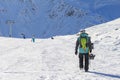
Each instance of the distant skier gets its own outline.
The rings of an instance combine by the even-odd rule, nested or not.
[[[54,37],[51,37],[51,39],[54,39]]]
[[[26,40],[25,34],[21,33],[21,34],[24,40],[25,38]]]
[[[91,40],[87,33],[86,34],[85,30],[81,30],[81,33],[79,37],[77,38],[75,50],[75,55],[77,55],[79,49],[79,64],[80,70],[84,68],[85,70],[85,72],[87,72],[89,68],[89,54],[92,50],[91,45]],[[85,64],[82,63],[85,62]],[[83,65],[84,65],[84,66],[83,67]]]
[[[32,35],[32,42],[35,42],[35,35]]]

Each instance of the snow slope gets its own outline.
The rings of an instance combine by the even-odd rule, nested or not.
[[[61,35],[75,34],[76,33],[82,28],[90,27],[91,26],[109,21],[120,17],[120,1],[118,0],[0,0],[0,36],[3,36],[8,37],[9,35],[9,28],[10,24],[7,24],[7,21],[11,20],[15,22],[12,26],[12,36],[15,37],[21,37],[21,33],[23,33],[27,36],[25,37],[31,37],[32,34],[36,35],[36,37],[41,38],[47,38],[52,36]]]
[[[84,71],[80,71],[78,65],[78,58],[79,57],[74,54],[75,43],[78,36],[74,35],[61,36],[57,36],[53,39],[47,38],[49,39],[36,39],[36,43],[32,43],[30,39],[24,39],[8,38],[0,37],[0,80],[82,80],[119,80],[120,78],[120,36],[117,34],[120,34],[120,26],[119,28],[120,23],[120,19],[116,19],[118,20],[113,21],[86,29],[92,38],[92,42],[94,42],[95,49],[94,47],[93,53],[96,54],[95,60],[90,62],[90,67],[89,71],[91,72],[85,73]]]

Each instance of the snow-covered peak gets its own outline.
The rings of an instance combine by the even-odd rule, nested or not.
[[[30,37],[34,34],[36,37],[41,38],[45,38],[58,35],[74,34],[78,32],[81,28],[84,28],[92,26],[96,24],[98,24],[106,22],[117,18],[120,17],[120,8],[119,10],[120,5],[120,1],[118,0],[89,0],[91,1],[87,0],[0,0],[0,35],[3,36],[9,36],[10,32],[10,26],[11,24],[7,23],[9,21],[14,21],[14,24],[12,24],[12,37],[21,37],[21,35],[22,33],[26,35],[26,37]]]

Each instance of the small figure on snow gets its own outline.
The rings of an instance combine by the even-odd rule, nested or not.
[[[35,35],[32,35],[32,42],[35,42]]]
[[[51,37],[51,39],[54,39],[54,37]]]
[[[25,34],[21,33],[21,34],[24,40],[25,38],[26,40]]]

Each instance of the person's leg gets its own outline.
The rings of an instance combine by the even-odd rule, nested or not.
[[[83,54],[79,54],[79,66],[81,70],[83,67]]]
[[[85,71],[87,72],[89,68],[89,54],[85,54]]]

